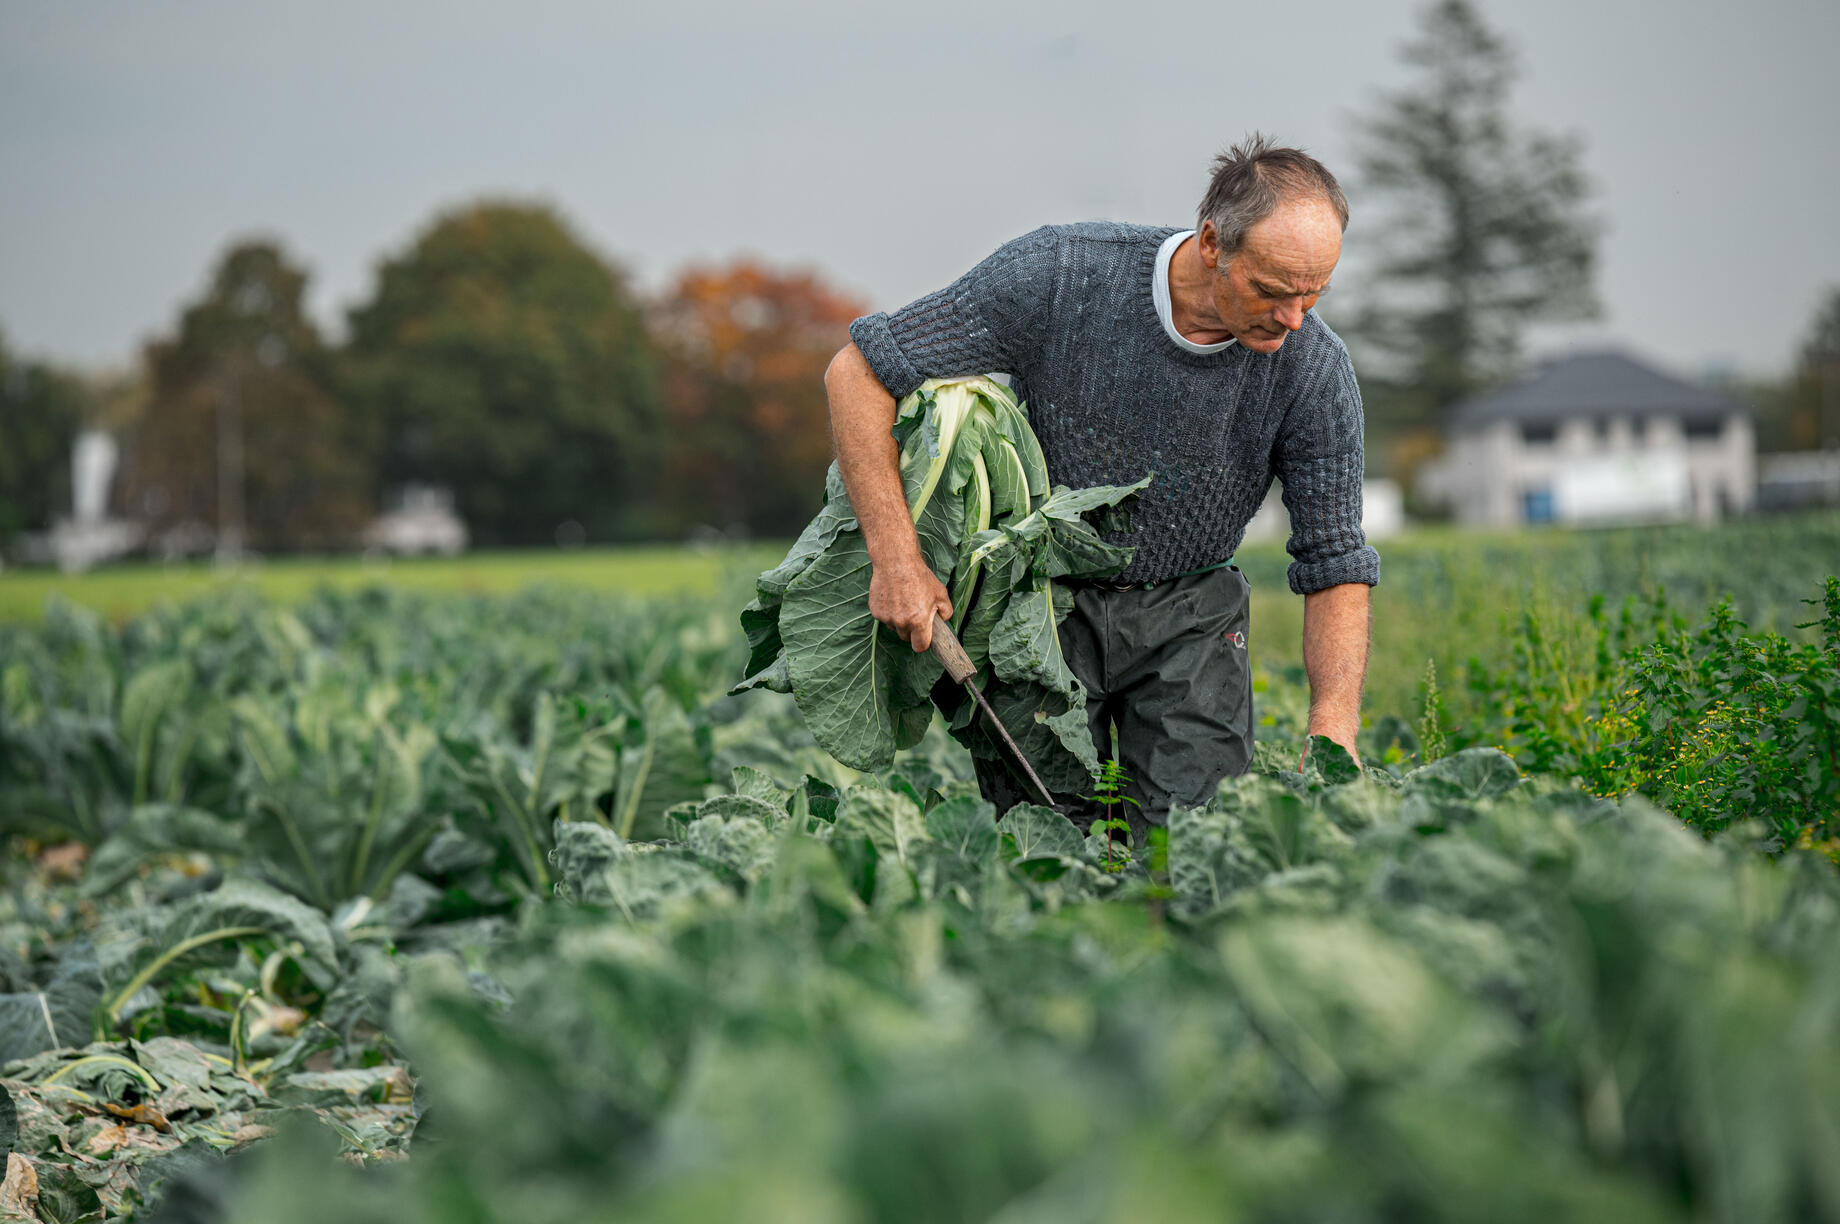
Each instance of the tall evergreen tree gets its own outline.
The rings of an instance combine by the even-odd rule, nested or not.
[[[1831,289],[1812,319],[1801,348],[1799,364],[1784,381],[1763,393],[1764,409],[1757,424],[1759,445],[1771,450],[1840,449],[1840,288]]]
[[[1813,365],[1840,359],[1840,288],[1829,289],[1825,299],[1811,322],[1802,350],[1804,364]]]
[[[391,482],[433,482],[451,487],[475,540],[503,544],[542,544],[559,539],[558,526],[574,521],[594,540],[629,534],[658,452],[653,361],[640,313],[621,276],[589,248],[547,207],[484,202],[439,216],[405,252],[381,264],[375,296],[350,314],[349,385],[355,398],[386,425],[385,478]]]
[[[1362,375],[1388,396],[1394,424],[1440,427],[1451,404],[1511,372],[1529,323],[1589,318],[1598,310],[1593,284],[1596,226],[1585,207],[1588,193],[1578,138],[1518,129],[1508,114],[1508,94],[1516,74],[1511,50],[1482,20],[1469,0],[1439,0],[1423,12],[1418,36],[1403,49],[1403,59],[1418,71],[1412,84],[1385,96],[1357,130],[1357,188],[1370,287],[1353,319],[1341,321],[1367,361]]]

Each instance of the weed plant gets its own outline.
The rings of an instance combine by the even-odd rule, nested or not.
[[[1820,614],[1795,627],[1815,632],[1813,640],[1794,641],[1775,631],[1754,632],[1721,600],[1704,623],[1691,630],[1663,597],[1627,599],[1615,617],[1607,615],[1601,597],[1590,604],[1596,644],[1587,660],[1568,652],[1529,614],[1508,666],[1492,672],[1477,668],[1474,688],[1507,719],[1509,747],[1527,768],[1576,776],[1596,794],[1644,793],[1696,828],[1712,832],[1747,819],[1765,823],[1772,847],[1817,846],[1840,862],[1840,579],[1829,576],[1820,599],[1806,600]]]

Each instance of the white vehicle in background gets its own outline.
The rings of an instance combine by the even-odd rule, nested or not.
[[[469,537],[466,526],[456,513],[451,488],[411,483],[398,489],[393,499],[394,506],[376,519],[363,531],[362,540],[366,551],[402,555],[457,555],[466,549]]]
[[[1575,456],[1552,475],[1550,521],[1583,525],[1680,522],[1692,517],[1694,504],[1688,457],[1684,451],[1629,452]]]

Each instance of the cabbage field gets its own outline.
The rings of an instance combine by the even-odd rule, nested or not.
[[[489,597],[375,586],[286,601],[222,592],[111,623],[67,602],[0,630],[0,831],[9,839],[0,909],[0,1221],[651,1221],[1792,1221],[1840,1219],[1840,652],[1840,521],[1830,516],[1690,531],[1407,541],[1386,555],[1361,765],[1322,740],[1298,774],[1306,708],[1280,555],[1249,554],[1260,744],[1255,767],[1133,856],[1042,808],[991,809],[941,722],[874,775],[847,769],[819,749],[788,696],[735,686],[750,654],[737,620],[752,574],[713,596],[633,599],[563,584]]]

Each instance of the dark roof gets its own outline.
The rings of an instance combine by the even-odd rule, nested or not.
[[[1584,353],[1554,361],[1497,392],[1467,400],[1456,408],[1453,419],[1461,426],[1476,427],[1500,420],[1546,422],[1578,417],[1669,415],[1688,421],[1719,421],[1731,415],[1748,413],[1744,406],[1728,396],[1674,379],[1619,352]]]

